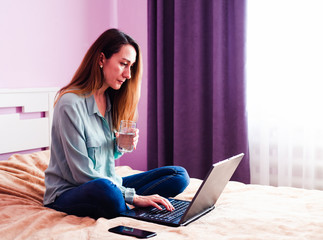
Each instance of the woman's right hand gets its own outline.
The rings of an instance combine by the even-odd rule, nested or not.
[[[133,199],[133,205],[140,207],[148,207],[152,206],[158,208],[156,209],[162,210],[161,206],[159,205],[163,205],[168,211],[173,211],[174,209],[174,208],[170,202],[167,199],[156,194],[155,195],[143,196],[139,195],[135,195]]]

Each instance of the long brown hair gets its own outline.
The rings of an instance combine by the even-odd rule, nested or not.
[[[55,103],[60,99],[60,97],[66,93],[74,93],[79,95],[86,96],[93,94],[97,90],[101,88],[104,80],[102,71],[99,66],[100,54],[103,53],[108,60],[113,54],[120,52],[121,46],[129,44],[135,48],[136,52],[136,60],[131,69],[131,78],[124,82],[119,90],[114,90],[109,87],[107,91],[112,103],[112,124],[114,129],[117,129],[121,120],[136,120],[138,116],[137,107],[139,100],[142,75],[142,61],[141,52],[139,46],[131,37],[117,29],[109,29],[100,35],[98,39],[94,42],[85,55],[80,65],[70,83],[61,89],[58,93]]]

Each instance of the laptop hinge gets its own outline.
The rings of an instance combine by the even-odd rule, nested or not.
[[[193,221],[199,218],[209,212],[215,208],[215,206],[213,206],[205,210],[199,214],[187,220],[183,220],[185,221],[178,223],[182,226],[185,226],[192,222]],[[184,217],[183,219],[185,219]]]

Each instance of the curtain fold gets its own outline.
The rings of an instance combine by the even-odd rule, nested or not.
[[[179,165],[184,166],[192,177],[203,178],[212,164],[244,151],[245,156],[234,176],[233,180],[249,183],[250,179],[246,113],[244,69],[245,0],[221,0],[205,1],[183,0],[166,0],[164,1],[148,1],[148,56],[149,60],[148,81],[148,169],[166,165]]]

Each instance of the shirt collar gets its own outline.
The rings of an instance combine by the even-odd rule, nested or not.
[[[86,100],[85,98],[87,108],[89,115],[92,115],[96,114],[100,115],[100,113],[97,105],[93,94],[89,95],[91,96],[86,97]],[[106,112],[109,112],[111,110],[111,106],[110,99],[107,92],[106,93],[106,104],[107,102]]]

